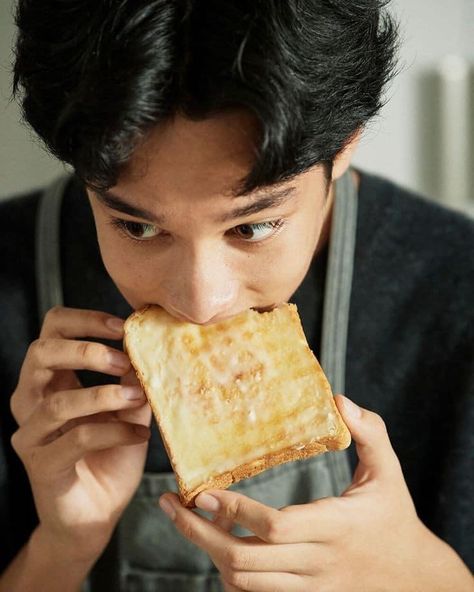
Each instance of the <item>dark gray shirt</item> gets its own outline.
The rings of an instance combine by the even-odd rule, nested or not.
[[[359,195],[357,237],[347,353],[346,391],[358,404],[378,412],[384,419],[419,515],[428,527],[454,547],[470,567],[474,568],[473,458],[474,430],[474,308],[472,304],[474,269],[474,223],[470,220],[426,201],[382,179],[362,173]],[[34,271],[34,227],[38,192],[0,203],[0,534],[0,569],[4,568],[23,545],[37,520],[29,485],[23,467],[11,448],[10,437],[16,427],[8,407],[28,345],[39,334]],[[124,317],[131,311],[109,278],[100,259],[90,207],[80,183],[73,181],[68,187],[62,210],[61,251],[65,306],[103,310]],[[326,259],[325,251],[315,261],[293,299],[298,305],[308,340],[318,355],[321,329],[321,311]],[[159,436],[154,430],[146,465],[149,471],[170,470]],[[110,377],[81,373],[84,384],[111,382]],[[351,451],[353,467],[357,460]]]

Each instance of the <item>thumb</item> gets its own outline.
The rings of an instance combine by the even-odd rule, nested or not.
[[[397,457],[391,445],[384,421],[378,414],[360,407],[347,398],[341,395],[336,395],[335,401],[344,421],[349,429],[356,445],[357,454],[359,459],[358,473],[366,474],[370,478],[400,476],[401,468]]]

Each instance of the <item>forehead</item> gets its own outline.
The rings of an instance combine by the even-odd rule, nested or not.
[[[245,112],[229,112],[209,119],[194,121],[178,115],[153,129],[136,150],[115,188],[116,192],[128,195],[140,195],[144,197],[155,195],[181,196],[185,195],[192,196],[196,199],[204,198],[231,196],[252,167],[257,125],[253,117]]]

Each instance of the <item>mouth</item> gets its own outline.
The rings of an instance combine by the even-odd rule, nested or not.
[[[260,313],[269,312],[275,309],[277,306],[276,304],[272,304],[264,307],[253,307],[250,309]]]
[[[158,306],[162,308],[168,312],[172,316],[179,321],[187,323],[192,322],[185,316],[181,314],[174,310],[170,310],[160,305],[156,304],[149,304],[152,306]],[[274,303],[269,305],[260,307],[250,307],[250,311],[251,310],[261,313],[270,312],[276,308],[279,305]],[[202,325],[208,325],[223,321],[233,317],[245,311],[243,310],[232,315],[227,316],[211,321],[207,323],[202,323]]]

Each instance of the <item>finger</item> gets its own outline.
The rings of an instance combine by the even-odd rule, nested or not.
[[[124,409],[118,410],[116,413],[117,418],[122,421],[133,423],[138,423],[149,426],[152,418],[152,413],[150,405],[142,405],[140,406],[134,406]],[[133,368],[132,367],[128,373],[121,377],[120,384],[125,387],[133,386],[142,387],[137,377]]]
[[[234,573],[221,576],[224,586],[225,592],[239,592],[243,591],[260,592],[307,592],[309,589],[305,580],[301,575],[289,573],[276,572],[272,573],[244,572],[236,572]]]
[[[281,518],[279,510],[272,508],[236,492],[227,491],[213,490],[204,492],[198,495],[195,501],[197,507],[203,510],[214,513],[223,519],[238,524],[254,533],[258,537],[264,541],[269,542],[290,542],[273,540],[277,525],[280,526]]]
[[[114,412],[118,410],[137,407],[143,405],[146,400],[143,390],[139,387],[123,387],[119,385],[105,385],[95,387],[56,392],[45,397],[29,418],[22,426],[20,434],[24,434],[25,446],[41,445],[44,440],[52,441],[51,437],[68,422],[106,412]],[[73,426],[67,426],[69,430]]]
[[[217,526],[223,530],[230,533],[231,532],[234,525],[234,521],[224,516],[215,515],[212,519],[212,522]]]
[[[371,479],[400,477],[401,470],[399,461],[391,445],[385,424],[380,416],[370,411],[360,407],[342,395],[337,395],[335,398],[338,408],[354,439],[359,460],[358,472],[365,474],[367,478]]]
[[[291,506],[278,510],[267,506],[236,492],[221,490],[213,490],[204,492],[198,495],[195,501],[197,507],[238,524],[249,530],[262,540],[271,543],[323,542],[332,539],[343,531],[346,520],[343,504],[336,498],[327,498],[308,504]]]
[[[46,314],[40,334],[40,339],[53,338],[72,338],[91,337],[115,339],[122,339],[124,332],[123,330],[124,320],[104,312],[97,311],[56,306],[49,310]]]
[[[245,544],[240,548],[235,550],[231,564],[236,571],[251,572],[282,572],[299,574],[303,575],[313,573],[317,567],[315,557],[322,563],[327,560],[327,548],[317,543],[271,544],[265,543],[255,536],[239,537],[239,541]]]
[[[108,423],[85,423],[77,426],[53,442],[42,447],[36,448],[36,463],[35,476],[43,474],[47,480],[49,475],[70,469],[80,460],[89,453],[114,448],[120,446],[129,446],[141,444],[147,441],[150,435],[149,429],[142,425],[120,422]]]
[[[116,376],[122,376],[129,370],[131,365],[128,356],[123,352],[99,343],[83,341],[60,339],[40,339],[31,344],[22,370],[23,374],[28,374],[36,371],[38,383],[43,381],[38,376],[49,374],[40,371],[45,370],[50,371],[57,370],[79,370],[86,369]]]
[[[308,561],[307,544],[283,545],[270,545],[254,537],[239,538],[228,533],[219,528],[216,524],[185,508],[181,505],[177,496],[173,494],[166,494],[160,498],[160,506],[174,522],[178,530],[191,542],[209,554],[220,570],[226,572],[247,572],[252,571],[267,572],[285,571],[299,573],[305,573],[311,569],[312,563]]]

